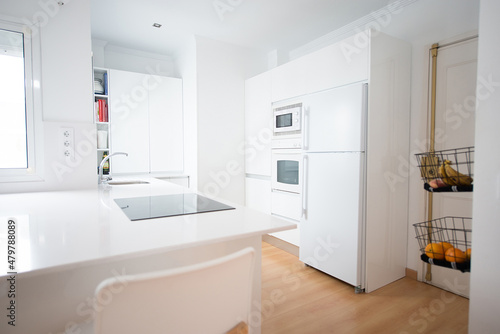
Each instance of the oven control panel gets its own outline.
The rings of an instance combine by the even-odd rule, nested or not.
[[[298,136],[299,137],[287,138],[275,138],[272,140],[271,147],[273,149],[284,149],[288,148],[299,149],[302,147],[302,138]]]

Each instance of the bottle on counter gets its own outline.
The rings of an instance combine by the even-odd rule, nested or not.
[[[109,174],[110,167],[109,163],[109,159],[104,163],[103,168],[103,174],[105,175]],[[103,154],[103,160],[108,156],[108,152],[106,151],[104,151]]]

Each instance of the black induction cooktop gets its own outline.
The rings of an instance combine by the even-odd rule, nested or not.
[[[114,200],[127,216],[132,221],[157,218],[184,215],[226,210],[230,210],[234,208],[200,195],[192,193],[153,196],[128,198],[119,198]]]

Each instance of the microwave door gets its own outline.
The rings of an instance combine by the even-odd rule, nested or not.
[[[292,114],[290,113],[286,113],[288,114],[277,115],[276,118],[276,128],[278,129],[290,127],[293,125],[292,118]]]
[[[281,133],[292,132],[301,130],[301,112],[302,104],[300,103],[298,104],[288,105],[283,107],[275,108],[273,113],[274,117],[274,134]]]

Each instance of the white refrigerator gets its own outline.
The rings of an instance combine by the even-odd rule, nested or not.
[[[299,255],[302,262],[356,287],[356,291],[364,289],[364,259],[365,231],[364,227],[365,179],[365,150],[367,102],[367,83],[357,83],[305,96],[303,103],[303,213],[300,224],[300,242]]]

